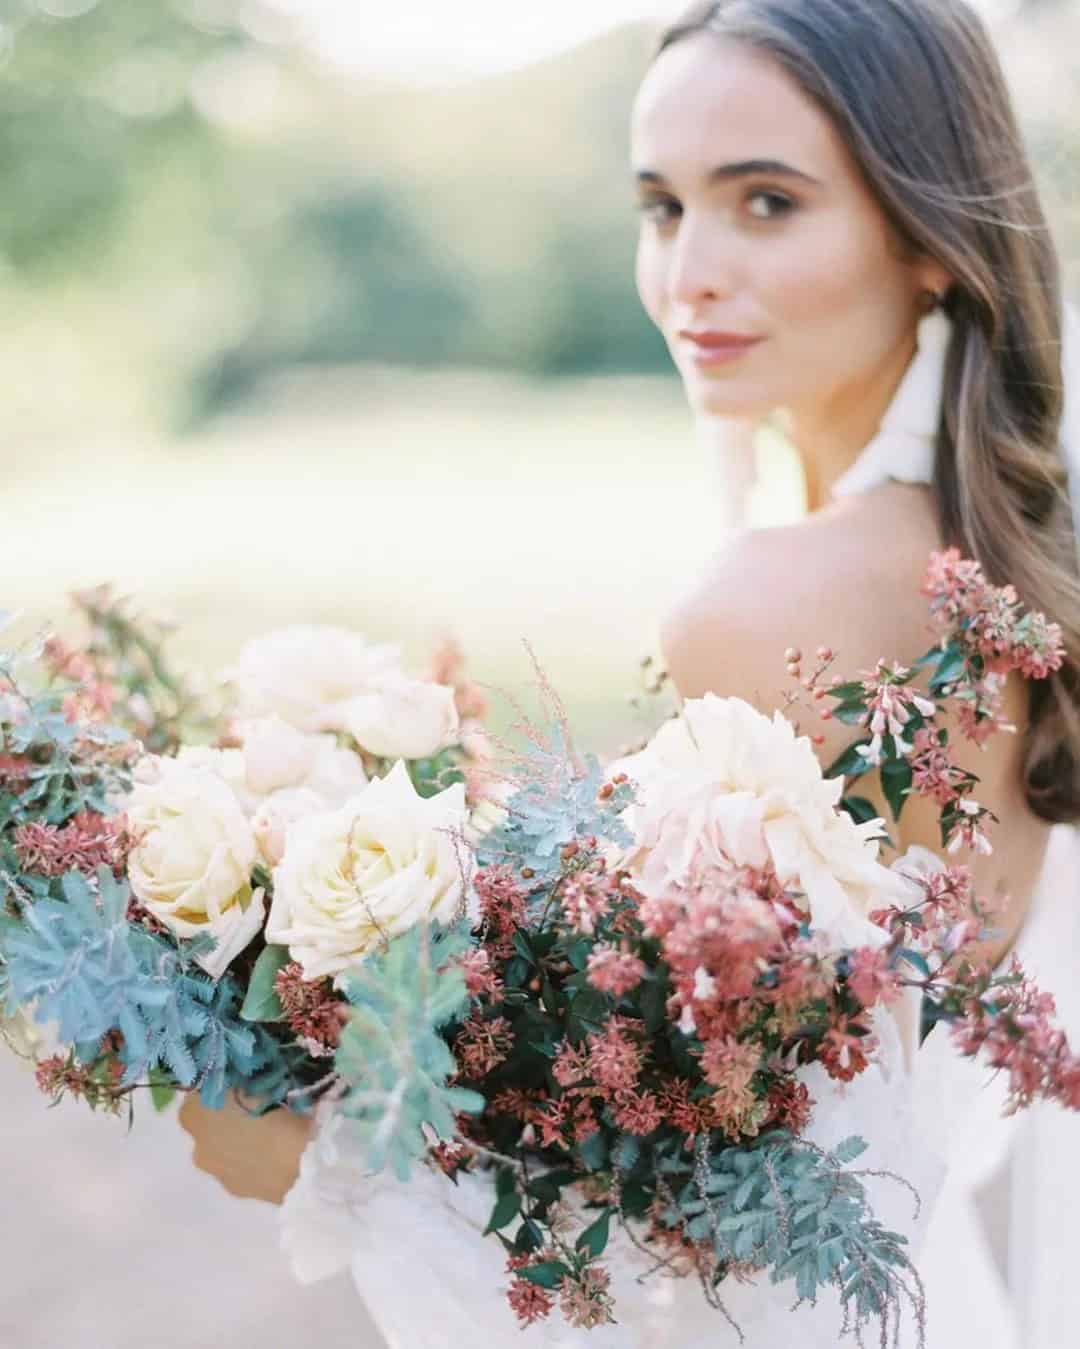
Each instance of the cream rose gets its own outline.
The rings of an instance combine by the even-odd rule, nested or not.
[[[237,690],[240,717],[258,718],[276,715],[302,732],[344,730],[342,708],[352,697],[369,692],[382,680],[400,673],[400,655],[397,646],[370,644],[357,633],[333,626],[313,625],[280,628],[247,643],[227,677]]]
[[[274,895],[267,927],[268,941],[287,946],[308,980],[341,973],[373,953],[388,939],[425,920],[450,921],[461,902],[466,881],[467,860],[460,841],[466,821],[464,789],[459,783],[429,799],[419,797],[402,762],[397,762],[386,778],[375,780],[339,810],[303,817],[288,827],[283,860],[274,872]]]
[[[695,861],[723,855],[740,865],[773,865],[781,883],[803,893],[812,925],[838,947],[884,944],[888,936],[867,918],[870,910],[904,894],[904,881],[877,861],[882,821],[857,824],[837,807],[844,787],[840,779],[826,779],[810,743],[778,712],[770,720],[742,700],[711,695],[687,701],[680,716],[664,724],[645,749],[610,766],[609,776],[625,772],[637,785],[638,802],[626,814],[637,845],[628,860],[638,885],[647,894],[657,894],[685,879]]]
[[[248,792],[261,801],[283,789],[307,788],[318,794],[327,807],[341,804],[366,786],[367,778],[360,756],[352,750],[340,747],[333,734],[307,734],[300,732],[279,717],[275,716],[240,723],[238,729],[241,736],[245,786]]]
[[[256,845],[252,827],[234,790],[223,777],[196,757],[158,760],[141,766],[140,778],[127,798],[126,810],[131,828],[139,840],[129,857],[128,874],[133,893],[146,908],[178,937],[189,938],[208,933],[217,939],[217,948],[200,962],[216,978],[261,928],[265,905],[262,890],[252,891],[251,872],[256,860]]]
[[[361,746],[370,753],[385,758],[420,759],[429,757],[456,740],[460,729],[453,688],[403,676],[383,681],[374,691],[350,699],[343,707],[344,726]]]

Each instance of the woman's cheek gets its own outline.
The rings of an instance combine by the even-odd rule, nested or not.
[[[663,261],[656,242],[643,233],[637,247],[635,266],[635,278],[639,298],[650,320],[663,331],[664,304]]]

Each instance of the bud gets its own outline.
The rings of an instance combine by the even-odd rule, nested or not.
[[[599,788],[598,796],[600,800],[609,800],[614,793],[614,786],[609,782],[604,784]]]
[[[790,647],[785,650],[784,659],[788,665],[801,663],[802,658],[802,653],[798,648]]]
[[[569,861],[573,859],[579,851],[579,844],[575,841],[571,841],[562,848],[560,855],[563,861]]]
[[[520,875],[525,879],[531,879],[535,877],[535,870],[529,867],[522,867]]]

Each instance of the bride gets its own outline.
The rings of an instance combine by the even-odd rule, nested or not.
[[[978,755],[979,799],[1000,817],[993,856],[971,859],[981,891],[1009,897],[988,955],[997,962],[1016,948],[1048,986],[1067,993],[1077,949],[1076,871],[1046,867],[1049,844],[1064,857],[1080,814],[1080,581],[1067,490],[1063,424],[1062,303],[1059,268],[997,59],[980,20],[965,0],[722,0],[698,5],[664,34],[635,101],[631,146],[641,219],[636,281],[644,307],[667,341],[695,412],[720,434],[728,479],[737,491],[748,484],[756,427],[778,414],[803,463],[808,516],[791,527],[733,531],[663,629],[667,665],[681,695],[736,694],[771,712],[785,692],[784,648],[832,646],[845,670],[867,669],[882,655],[909,664],[930,645],[919,584],[931,550],[952,543],[1063,626],[1069,662],[1041,685],[1008,684],[1005,704],[1016,735],[996,735]],[[922,1044],[910,1024],[896,1025],[889,1072],[867,1072],[851,1089],[821,1087],[816,1127],[823,1141],[858,1130],[874,1141],[877,1165],[919,1180],[924,1217],[887,1215],[923,1248],[931,1349],[977,1341],[982,1349],[1058,1349],[1066,1344],[1069,1249],[1048,1237],[1054,1196],[1080,1190],[1058,1119],[998,1120],[1000,1103],[979,1072],[952,1052],[942,1031]],[[189,1096],[181,1120],[195,1139],[195,1161],[238,1195],[286,1202],[286,1243],[305,1278],[351,1263],[362,1295],[392,1345],[447,1344],[460,1333],[516,1344],[519,1332],[480,1305],[469,1230],[486,1204],[449,1186],[397,1196],[351,1171],[330,1119],[307,1149],[309,1124],[283,1110],[254,1121],[237,1108],[207,1113]],[[735,1345],[738,1336],[691,1284],[641,1298],[612,1332],[530,1331],[534,1343]],[[834,1306],[788,1312],[791,1290],[737,1285],[729,1302],[752,1347],[835,1346],[840,1332]],[[941,847],[933,809],[912,801],[898,830],[898,848]],[[1011,1252],[993,1241],[979,1214],[1011,1186]],[[392,1272],[408,1255],[412,1281],[431,1280],[406,1295]],[[819,753],[828,763],[846,742],[841,729],[827,731]]]

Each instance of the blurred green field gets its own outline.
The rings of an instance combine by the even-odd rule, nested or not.
[[[283,623],[324,622],[352,626],[376,639],[400,640],[418,667],[444,632],[462,640],[476,678],[519,694],[532,676],[523,643],[527,639],[573,715],[583,742],[608,747],[641,728],[626,699],[635,692],[640,658],[654,650],[658,617],[719,541],[718,505],[705,448],[698,441],[677,380],[647,377],[538,380],[479,373],[418,374],[384,367],[281,378],[261,392],[253,411],[217,422],[195,439],[163,445],[139,438],[86,445],[79,454],[26,462],[5,493],[5,553],[10,562],[0,606],[21,611],[17,637],[52,619],[64,627],[65,595],[71,588],[108,581],[180,624],[173,649],[183,664],[213,671],[228,663],[248,636]],[[800,486],[791,463],[766,453],[765,516],[797,511]],[[495,724],[505,725],[510,706],[496,698]]]

